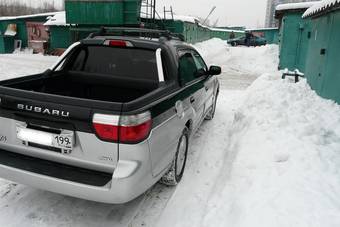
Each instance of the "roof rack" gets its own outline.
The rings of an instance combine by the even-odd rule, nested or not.
[[[185,41],[185,37],[181,34],[176,33],[172,33],[168,30],[161,30],[142,28],[136,28],[116,27],[101,27],[99,31],[97,32],[92,33],[87,37],[89,38],[93,38],[97,36],[120,35],[118,36],[132,36],[143,37],[152,39],[153,38],[159,38],[164,37],[168,39],[169,40],[174,39],[182,41]]]

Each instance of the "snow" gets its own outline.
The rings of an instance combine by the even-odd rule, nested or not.
[[[340,0],[323,0],[319,2],[311,7],[304,13],[302,17],[305,18],[313,15],[328,9],[333,7],[334,6],[338,4],[340,4]]]
[[[303,227],[340,226],[340,207],[339,203],[340,183],[340,157],[339,152],[340,124],[340,107],[333,102],[322,99],[313,92],[304,80],[297,84],[287,81],[282,81],[279,73],[262,75],[246,92],[243,103],[234,116],[234,122],[231,130],[233,135],[230,142],[230,151],[235,152],[230,170],[230,174],[227,178],[222,180],[221,190],[215,194],[209,202],[203,226],[262,226],[298,226]]]
[[[214,31],[229,32],[241,33],[245,33],[245,31],[239,30],[228,29],[216,28],[211,27],[210,30]]]
[[[195,45],[206,59],[210,59],[209,61],[217,65],[221,65],[224,73],[230,75],[249,75],[257,77],[262,74],[268,72],[272,72],[277,70],[278,60],[278,45],[268,45],[264,48],[260,47],[253,48],[243,47],[231,47],[224,42],[219,39],[215,38],[208,41],[202,42]]]
[[[304,2],[292,3],[280,4],[276,7],[276,11],[292,10],[297,9],[306,9],[316,4],[317,3],[319,2],[315,1],[312,1],[310,2]]]
[[[258,31],[271,30],[277,30],[280,28],[276,27],[268,27],[266,28],[249,28],[245,30],[248,31],[254,31],[252,32],[256,31],[254,32]]]
[[[50,12],[48,13],[33,14],[31,15],[16,16],[4,17],[0,17],[0,21],[9,20],[23,19],[30,18],[38,17],[42,17],[46,16],[47,17],[52,16],[58,13],[59,12]]]
[[[67,12],[64,11],[56,13],[53,17],[49,18],[47,22],[43,25],[48,26],[68,26],[68,24],[66,22],[66,13]]]
[[[0,76],[1,80],[14,78],[15,77],[24,76],[29,74],[33,74],[40,73],[44,71],[55,62],[59,58],[51,56],[44,56],[39,54],[35,55],[23,52],[12,54],[0,54]]]
[[[0,179],[0,226],[99,226],[138,226],[181,227],[185,226],[218,227],[230,226],[235,227],[289,227],[340,227],[340,106],[331,101],[321,98],[313,92],[303,78],[297,85],[290,80],[281,80],[281,73],[277,71],[278,57],[278,47],[274,45],[253,48],[241,47],[230,47],[226,42],[219,39],[213,39],[195,45],[210,65],[222,65],[223,72],[220,77],[221,87],[215,119],[204,123],[192,140],[185,174],[181,183],[175,188],[158,184],[142,196],[125,205],[104,205],[39,190]],[[0,77],[4,79],[43,71],[55,62],[58,58],[39,55],[21,54],[0,55]]]
[[[4,34],[4,36],[14,36],[18,33],[16,31],[8,30],[6,30]]]
[[[157,20],[160,19],[172,20],[173,18],[176,21],[180,21],[192,23],[198,23],[200,21],[197,17],[182,15],[178,15],[174,13],[173,15],[169,13],[166,13],[165,17],[164,14],[158,14],[156,18]],[[148,18],[145,13],[142,12],[140,16],[142,17],[140,18]]]

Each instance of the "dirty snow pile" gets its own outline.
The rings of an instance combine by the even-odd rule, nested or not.
[[[235,114],[233,125],[230,132],[232,135],[229,147],[232,166],[224,166],[227,177],[221,179],[220,191],[215,191],[213,199],[209,200],[204,226],[222,227],[226,226],[253,227],[284,227],[288,226],[301,227],[340,227],[340,106],[331,101],[320,98],[309,86],[304,80],[297,84],[287,81],[281,81],[279,73],[262,75],[246,92],[241,106]]]

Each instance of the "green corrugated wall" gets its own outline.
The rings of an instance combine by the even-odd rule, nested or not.
[[[220,31],[212,30],[210,33],[210,38],[219,38],[223,40],[227,40],[230,39],[230,34],[233,32],[229,31]],[[242,31],[234,31],[235,37],[236,38],[244,36],[246,34]]]
[[[306,64],[306,76],[308,81],[311,86],[320,96],[334,100],[338,103],[340,103],[340,72],[339,68],[340,56],[340,11],[335,11],[311,20],[312,27],[311,38],[309,44],[309,51]],[[324,49],[324,55],[322,53]]]

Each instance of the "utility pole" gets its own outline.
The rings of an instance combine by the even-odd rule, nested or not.
[[[211,16],[214,11],[215,11],[216,7],[217,6],[213,6],[213,7],[208,15],[204,21],[202,25],[206,25],[205,24],[210,16]]]

